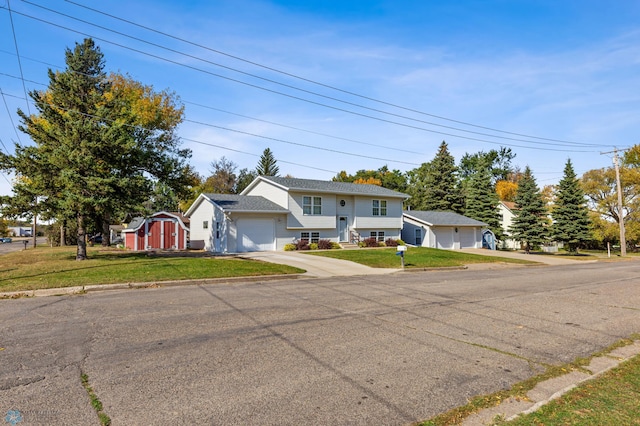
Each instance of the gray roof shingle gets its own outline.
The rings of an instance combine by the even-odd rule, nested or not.
[[[273,212],[279,212],[284,213],[288,212],[288,210],[269,200],[261,196],[253,196],[230,194],[221,194],[207,193],[203,195],[222,208],[223,210],[232,212],[235,211]]]
[[[259,177],[282,186],[290,190],[332,193],[341,194],[362,195],[395,198],[408,198],[408,195],[372,184],[356,184],[352,183],[328,181],[282,177],[264,176]]]
[[[445,211],[416,211],[412,210],[410,211],[404,211],[403,215],[409,216],[431,225],[440,226],[485,226],[488,224],[453,212]]]

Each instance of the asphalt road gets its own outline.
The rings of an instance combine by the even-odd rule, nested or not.
[[[320,278],[226,285],[214,285],[116,291],[75,296],[0,300],[0,419],[10,410],[19,410],[23,424],[100,424],[79,378],[84,372],[114,425],[198,424],[217,425],[401,425],[427,418],[465,403],[470,397],[502,389],[543,371],[545,365],[564,363],[595,352],[640,330],[640,263],[624,262],[561,266],[439,272],[402,273],[361,277]]]

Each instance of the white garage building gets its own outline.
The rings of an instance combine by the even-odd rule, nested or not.
[[[403,211],[403,220],[402,240],[409,244],[426,247],[445,249],[478,248],[482,248],[482,228],[487,226],[487,224],[453,212],[441,211]]]

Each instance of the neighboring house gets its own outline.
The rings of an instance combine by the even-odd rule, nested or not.
[[[417,246],[445,249],[478,248],[482,248],[483,229],[487,224],[453,212],[443,211],[403,211],[404,225],[402,232],[402,240],[406,243]]]
[[[236,252],[282,250],[286,244],[305,239],[312,243],[322,239],[343,243],[352,242],[371,237],[383,242],[388,238],[400,238],[402,223],[402,204],[408,195],[373,185],[279,177],[259,176],[239,195],[201,194],[185,214],[191,220],[191,247],[214,252]]]
[[[31,237],[32,235],[32,228],[30,227],[8,227],[8,231],[9,235],[11,235],[15,237]]]
[[[126,248],[137,251],[152,250],[185,250],[188,246],[189,233],[188,222],[180,213],[158,212],[146,218],[140,217],[134,218],[121,233]]]
[[[520,249],[520,242],[515,240],[510,237],[511,233],[509,229],[513,223],[515,207],[515,202],[501,201],[498,206],[498,209],[500,213],[500,223],[503,230],[504,236],[503,240],[499,241],[499,247],[505,249]]]

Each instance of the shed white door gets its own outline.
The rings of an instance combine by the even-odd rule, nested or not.
[[[461,248],[477,248],[476,239],[476,233],[474,228],[463,228],[459,228],[460,236],[460,244]]]
[[[434,229],[434,232],[436,240],[436,247],[442,249],[449,249],[453,248],[453,228],[440,228],[438,229]]]
[[[274,223],[273,219],[239,219],[237,222],[237,243],[239,252],[262,251],[268,251],[275,250],[275,238]]]

